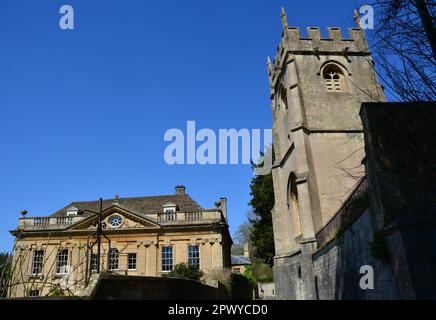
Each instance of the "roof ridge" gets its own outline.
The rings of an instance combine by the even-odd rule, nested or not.
[[[191,198],[191,199],[195,201],[189,194],[179,195],[173,194],[171,195],[163,195],[147,196],[127,197],[114,198],[102,199],[104,203],[104,201],[126,200],[137,199],[155,198],[174,197],[183,197],[187,196]],[[78,203],[83,203],[98,202],[101,200],[90,200],[86,201],[75,201],[70,203],[69,206]]]

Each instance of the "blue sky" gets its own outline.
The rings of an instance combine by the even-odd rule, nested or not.
[[[221,195],[229,198],[229,220],[232,234],[244,219],[249,208],[249,186],[252,175],[250,165],[169,166],[164,161],[163,154],[168,143],[163,140],[165,130],[172,128],[184,129],[188,120],[195,120],[198,128],[226,129],[231,128],[266,129],[272,126],[266,68],[266,55],[274,56],[281,35],[280,6],[287,8],[289,25],[304,29],[308,26],[320,26],[326,35],[326,26],[353,27],[353,9],[363,2],[346,0],[326,1],[225,0],[217,1],[184,0],[172,1],[107,0],[103,1],[3,0],[0,5],[0,151],[0,191],[1,199],[0,250],[10,250],[14,239],[8,232],[16,227],[21,210],[26,209],[30,216],[46,216],[73,201],[82,201],[111,198],[117,193],[122,197],[173,194],[175,185],[185,184],[188,193],[204,207],[212,207]],[[75,10],[75,31],[64,31],[59,28],[59,7],[69,3]]]

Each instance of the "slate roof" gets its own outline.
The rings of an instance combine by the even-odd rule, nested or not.
[[[251,263],[250,259],[244,256],[241,256],[231,255],[231,265],[250,265]]]
[[[163,213],[163,205],[170,202],[174,203],[178,206],[178,210],[182,212],[193,212],[206,211],[194,200],[187,194],[183,195],[150,196],[146,197],[124,198],[103,200],[103,210],[117,203],[122,207],[142,214],[146,214]],[[99,211],[100,203],[99,201],[90,201],[86,202],[74,202],[63,208],[51,215],[51,217],[61,217],[66,216],[67,209],[71,207],[75,207],[83,212],[83,215],[93,214]]]

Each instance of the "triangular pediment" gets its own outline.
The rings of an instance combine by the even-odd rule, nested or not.
[[[115,204],[103,210],[102,215],[102,220],[105,230],[121,230],[144,229],[156,229],[162,227],[155,222],[145,218],[138,214]],[[89,230],[96,229],[98,221],[98,214],[96,213],[80,221],[68,228],[68,230],[72,230],[76,231],[81,230]]]

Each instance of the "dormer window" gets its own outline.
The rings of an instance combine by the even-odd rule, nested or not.
[[[77,216],[79,213],[79,209],[75,207],[70,207],[66,209],[66,215],[69,216]]]
[[[345,91],[345,79],[344,75],[342,71],[337,65],[333,64],[329,64],[324,68],[323,72],[323,76],[326,86],[326,90],[329,92],[341,92]]]
[[[163,205],[163,212],[166,213],[175,213],[177,210],[177,205],[174,203],[167,203]]]

